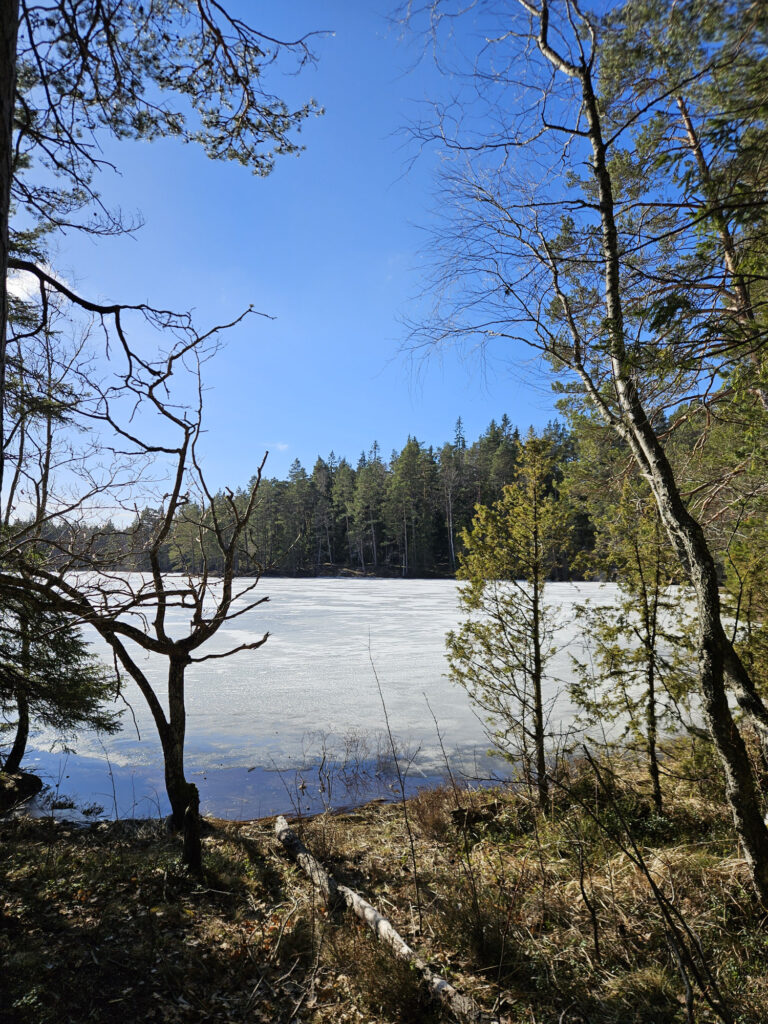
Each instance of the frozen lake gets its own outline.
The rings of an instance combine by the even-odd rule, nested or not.
[[[330,761],[350,758],[363,773],[375,771],[377,749],[386,751],[383,708],[376,681],[377,674],[398,747],[415,760],[409,774],[413,780],[441,775],[443,759],[427,699],[437,719],[445,748],[453,764],[487,769],[487,737],[463,690],[446,679],[445,634],[460,622],[455,581],[314,579],[269,579],[259,582],[259,596],[269,595],[269,602],[235,620],[197,654],[223,651],[269,631],[271,637],[261,649],[187,668],[187,776],[200,786],[203,811],[229,817],[249,817],[291,810],[296,803],[316,809],[321,787],[309,769],[328,751]],[[126,679],[124,695],[132,708],[123,715],[123,731],[112,738],[83,733],[75,740],[75,753],[49,752],[54,736],[39,732],[31,739],[26,765],[47,775],[57,795],[69,794],[79,803],[99,803],[108,814],[145,816],[166,811],[160,748],[150,713],[135,685]],[[577,631],[570,625],[574,603],[611,603],[616,589],[608,584],[549,584],[547,600],[557,606],[564,625],[558,638],[563,650],[551,663],[550,693],[554,693],[570,675],[569,653],[579,653]],[[162,695],[165,664],[162,658],[141,656],[144,670]],[[559,699],[550,724],[555,730],[573,717],[567,698]],[[296,787],[295,769],[305,767],[312,783],[300,792]],[[107,659],[108,647],[96,637],[93,645]],[[182,627],[190,612],[175,611],[176,623]],[[337,798],[343,788],[336,780]]]

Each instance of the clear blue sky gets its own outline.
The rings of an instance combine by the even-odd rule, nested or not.
[[[324,116],[307,123],[301,135],[307,149],[297,158],[284,156],[269,179],[254,178],[243,166],[208,162],[202,152],[175,142],[114,144],[105,151],[122,172],[101,182],[105,199],[128,214],[139,210],[146,224],[134,237],[95,241],[73,236],[62,239],[55,265],[87,295],[194,310],[200,326],[228,320],[250,304],[277,319],[253,319],[230,334],[226,347],[207,368],[206,463],[212,485],[245,484],[268,447],[267,475],[284,477],[296,457],[310,470],[318,454],[325,456],[333,449],[353,462],[377,439],[385,456],[403,446],[409,434],[430,445],[452,439],[455,420],[461,415],[469,440],[505,411],[520,428],[543,424],[553,416],[553,399],[544,378],[534,388],[502,364],[485,367],[450,350],[415,368],[402,349],[407,337],[400,320],[425,308],[423,251],[434,197],[438,155],[426,152],[413,163],[414,149],[400,130],[414,113],[413,104],[449,87],[427,59],[414,68],[415,49],[402,41],[387,22],[388,7],[379,0],[293,0],[289,3],[230,0],[228,6],[269,34],[294,37],[316,28],[335,33],[315,41],[318,63],[289,78],[274,76],[268,83],[275,93],[298,101],[312,96],[327,109]]]

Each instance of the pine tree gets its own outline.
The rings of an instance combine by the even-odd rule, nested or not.
[[[332,490],[332,502],[334,513],[338,521],[343,522],[343,532],[346,543],[348,565],[352,566],[354,560],[353,551],[356,547],[354,528],[354,514],[355,472],[347,460],[343,457],[339,462],[333,479]]]
[[[4,716],[15,715],[13,742],[3,762],[3,770],[12,774],[20,769],[32,724],[47,726],[67,736],[82,726],[114,733],[119,727],[119,713],[104,706],[116,696],[117,683],[114,675],[91,654],[79,628],[71,618],[50,608],[33,597],[4,596],[0,617],[0,706]]]
[[[478,506],[470,531],[463,531],[464,552],[460,556],[459,578],[468,582],[460,591],[460,605],[469,616],[458,631],[447,634],[447,644],[451,678],[466,689],[472,701],[489,716],[494,741],[504,756],[522,765],[526,779],[535,789],[540,809],[547,809],[549,791],[547,765],[547,719],[554,698],[544,695],[547,665],[553,653],[554,621],[545,600],[545,584],[558,558],[566,526],[556,496],[547,486],[553,471],[551,445],[531,431],[519,447],[514,482],[505,487],[501,498],[491,506]]]
[[[605,501],[595,518],[599,544],[590,559],[594,569],[599,569],[619,584],[618,600],[607,606],[582,606],[576,609],[587,639],[588,661],[573,659],[578,677],[569,689],[574,702],[583,709],[589,724],[621,723],[621,741],[631,735],[645,751],[654,805],[659,814],[663,808],[658,749],[660,733],[675,730],[686,724],[689,700],[697,679],[693,646],[691,615],[685,612],[692,599],[676,584],[679,570],[652,498],[642,481],[625,480],[616,501]]]
[[[403,450],[392,460],[391,471],[387,489],[387,518],[390,533],[396,540],[400,550],[401,570],[403,577],[431,566],[433,559],[434,533],[434,514],[436,506],[437,483],[434,456],[415,438],[410,436]]]
[[[356,476],[353,508],[354,522],[361,552],[361,561],[364,565],[366,546],[374,569],[378,568],[380,561],[380,529],[383,512],[383,505],[386,486],[387,469],[382,459],[378,442],[374,442],[368,454],[363,453],[359,462]]]

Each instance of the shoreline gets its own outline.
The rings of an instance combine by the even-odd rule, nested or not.
[[[585,763],[574,763],[545,816],[523,792],[461,792],[445,786],[419,793],[404,807],[376,801],[348,811],[301,818],[293,830],[324,870],[383,916],[430,970],[505,1024],[632,1021],[676,1024],[684,1018],[687,991],[698,1022],[715,1024],[698,989],[687,989],[675,963],[649,878],[696,933],[695,954],[711,967],[732,1017],[745,1024],[763,1024],[768,991],[764,912],[754,898],[709,747],[668,746],[670,772],[664,776],[664,813],[654,812],[645,765],[626,763],[604,794]],[[300,1020],[307,1024],[436,1024],[440,1014],[426,999],[418,973],[401,963],[360,922],[337,913],[276,841],[272,815],[243,821],[206,819],[202,837],[204,879],[193,878],[178,862],[182,842],[157,820],[77,823],[17,817],[0,827],[0,866],[6,879],[0,945],[9,1012],[0,1005],[0,1024],[55,1024],[62,1020],[160,1020],[183,1024],[222,1019],[266,1024]],[[628,855],[624,828],[629,829],[642,856]]]
[[[187,771],[189,780],[197,784],[201,792],[201,817],[229,822],[266,820],[280,814],[291,817],[308,818],[327,812],[335,814],[352,811],[372,801],[399,802],[402,798],[395,768],[371,759],[350,765],[317,757],[316,761],[290,767],[264,766],[225,766]],[[25,762],[25,770],[42,781],[42,791],[28,798],[26,813],[35,818],[51,817],[80,823],[164,819],[170,812],[164,786],[162,764],[118,767],[95,758],[35,751]],[[426,770],[412,764],[404,772],[405,794],[408,799],[422,790],[445,784],[447,771]],[[461,785],[502,784],[503,778],[471,779],[463,774],[458,764],[450,765]],[[57,762],[63,766],[60,770],[51,770]]]

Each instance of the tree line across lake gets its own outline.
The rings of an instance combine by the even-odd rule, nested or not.
[[[377,442],[353,464],[344,456],[318,457],[310,472],[296,459],[286,479],[263,477],[258,481],[256,505],[234,551],[235,574],[320,575],[344,572],[415,577],[452,577],[459,568],[464,539],[478,508],[492,506],[516,479],[525,438],[505,413],[472,442],[467,441],[461,419],[457,419],[453,441],[429,447],[410,435],[404,447],[385,459]],[[553,420],[538,434],[548,449],[551,466],[546,488],[561,505],[563,525],[549,573],[551,579],[615,578],[620,540],[614,527],[606,534],[613,507],[627,481],[639,477],[621,447],[606,429],[578,413],[569,413],[567,421]],[[761,446],[753,439],[750,466],[739,460],[739,424],[709,424],[704,446],[698,416],[693,410],[687,426],[676,425],[668,449],[693,495],[706,492],[709,533],[723,580],[736,574],[734,559],[751,549],[751,562],[758,560],[758,550],[743,535],[756,529],[762,498],[761,476],[765,470]],[[252,477],[247,485],[181,503],[156,555],[162,572],[221,574],[224,568],[225,552],[217,538],[214,515],[226,538],[231,531],[231,506],[245,509],[258,478]],[[148,553],[165,523],[165,509],[148,505],[123,526],[111,521],[88,527],[53,522],[45,531],[70,548],[88,548],[90,558],[114,570],[148,571]],[[715,498],[705,489],[709,479],[724,478]],[[759,424],[752,423],[750,436],[762,430]],[[74,529],[89,536],[70,537]]]
[[[497,423],[495,419],[473,444],[466,440],[461,419],[457,420],[454,439],[435,449],[410,436],[402,449],[385,458],[377,442],[354,463],[333,453],[317,459],[310,472],[295,459],[286,479],[264,478],[259,482],[256,508],[243,535],[236,556],[236,572],[243,574],[263,572],[292,575],[326,574],[346,570],[375,574],[411,576],[452,576],[458,566],[462,530],[469,527],[477,505],[487,505],[500,498],[504,487],[513,481],[519,458],[521,434],[505,414]],[[225,492],[219,493],[209,505],[192,497],[179,511],[160,554],[163,571],[220,573],[224,567],[222,549],[213,539],[212,518],[218,504],[224,518]],[[152,536],[164,519],[162,509],[147,507],[127,526],[99,525],[96,542],[111,553],[111,565],[122,548],[124,569],[149,569],[145,554]],[[552,422],[542,431],[553,450],[558,476],[574,456],[572,433],[559,422]],[[250,479],[248,486],[234,491],[235,502],[244,508],[255,481]],[[564,548],[562,572],[567,572],[569,555]]]

